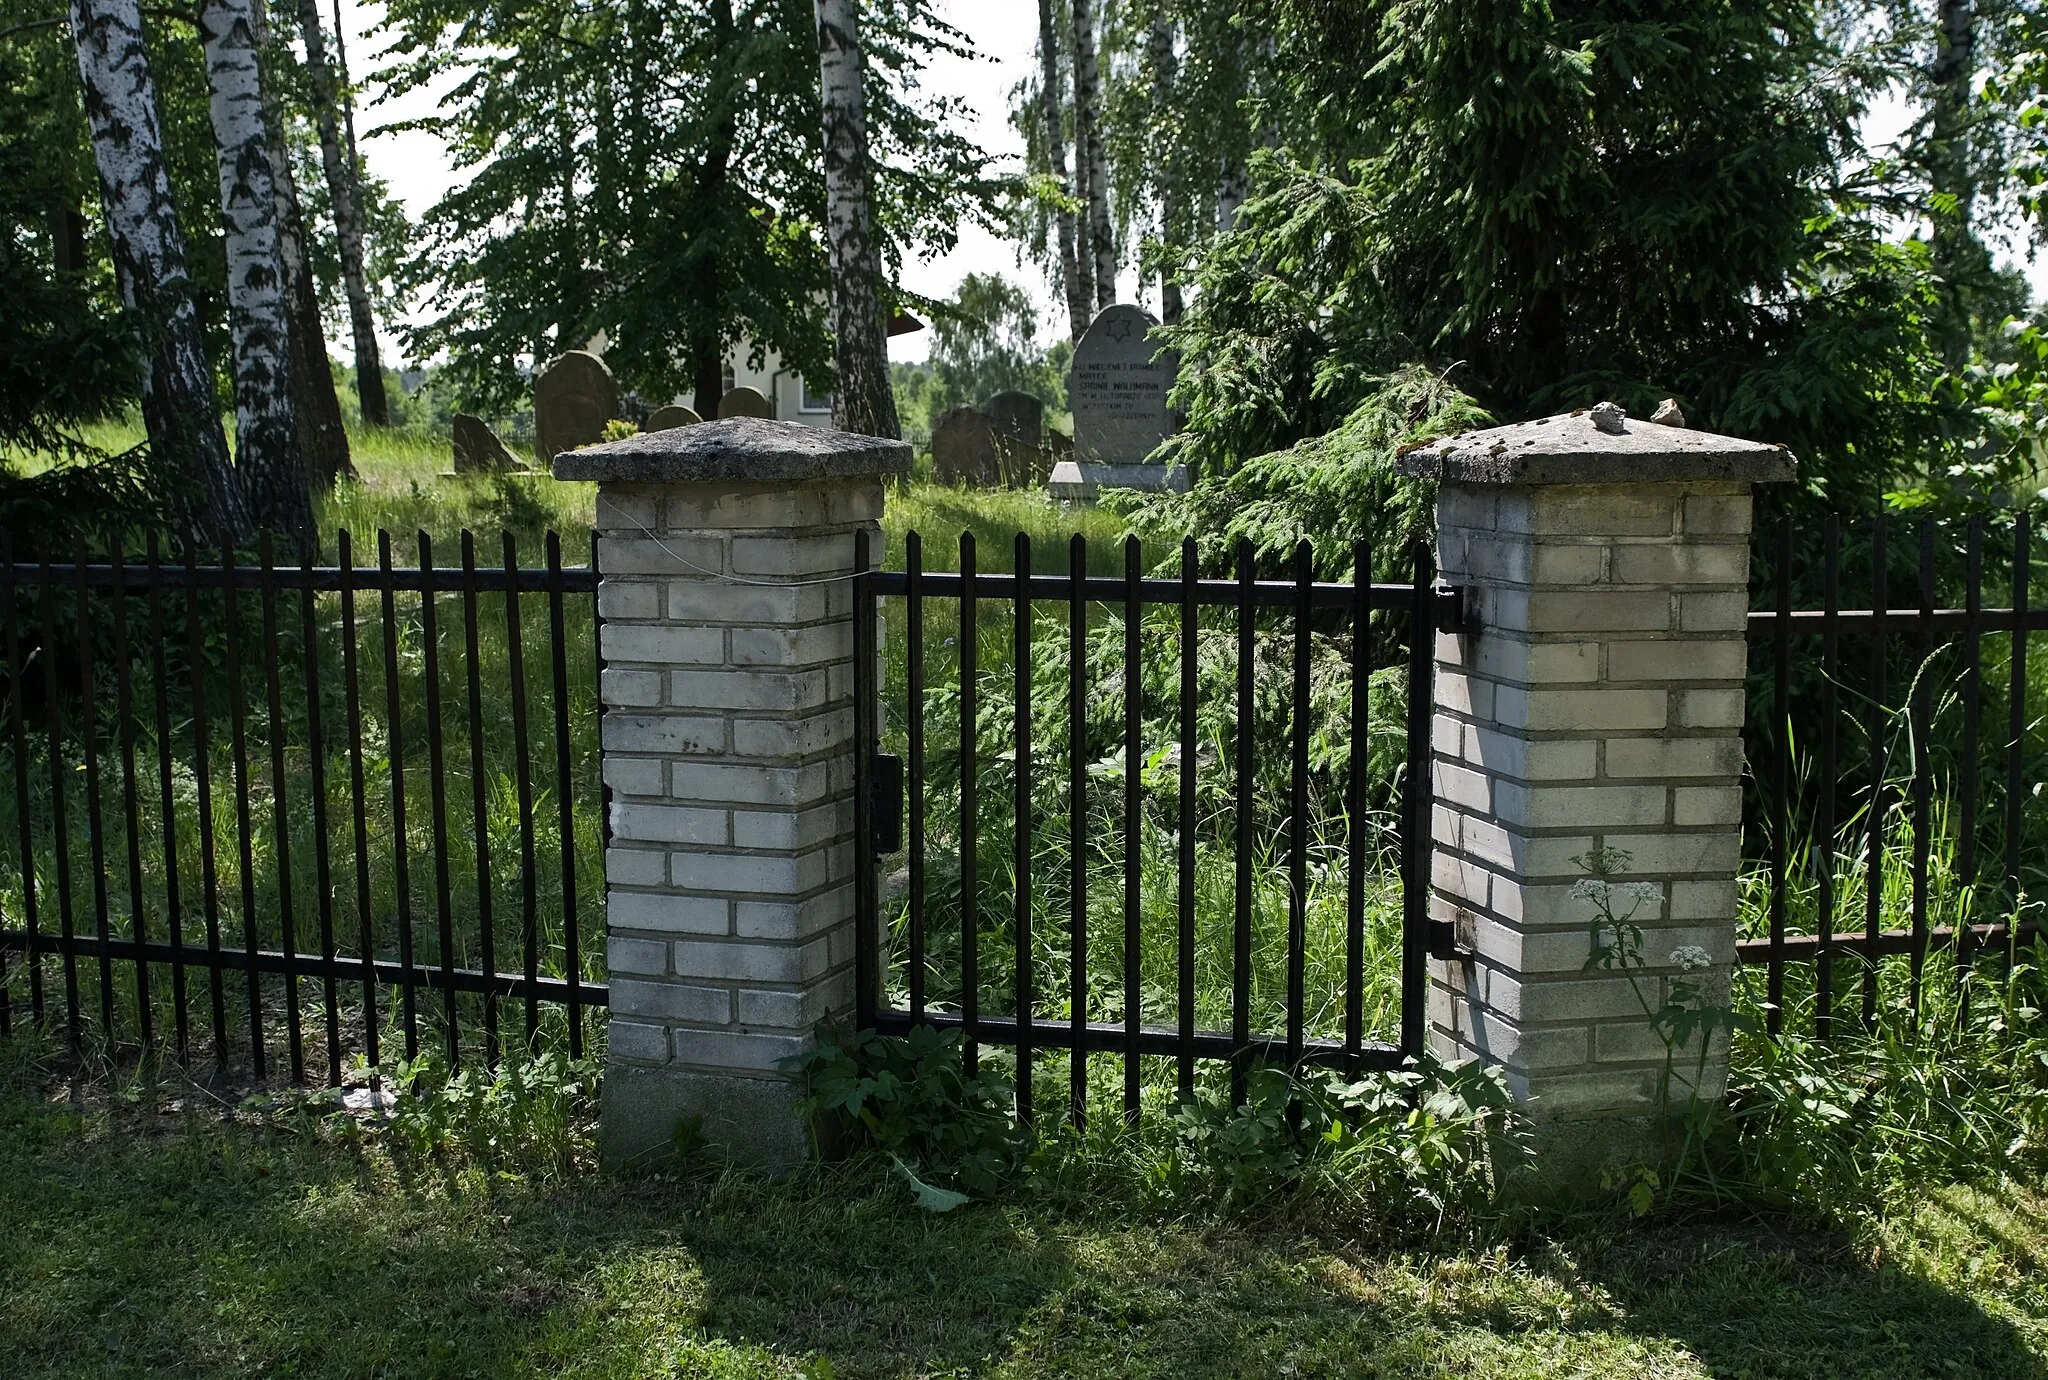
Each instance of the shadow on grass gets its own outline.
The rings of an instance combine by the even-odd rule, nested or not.
[[[384,1155],[305,1130],[224,1126],[209,1116],[93,1111],[0,1093],[0,1347],[12,1375],[390,1375],[769,1376],[830,1375],[1179,1376],[1486,1374],[2043,1375],[2024,1335],[1985,1306],[2014,1307],[1995,1286],[1975,1297],[1908,1266],[1876,1265],[1843,1242],[1726,1225],[1558,1235],[1516,1248],[1449,1242],[1404,1251],[1307,1235],[1015,1204],[920,1215],[889,1172],[867,1163],[811,1171],[779,1182],[752,1176],[623,1182],[579,1178],[557,1188],[449,1186],[433,1174],[399,1177]],[[1962,1249],[1997,1250],[2015,1270],[2039,1265],[2041,1223],[2015,1211],[1975,1230],[1961,1208],[1930,1229]]]

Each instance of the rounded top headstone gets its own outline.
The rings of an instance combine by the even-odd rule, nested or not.
[[[748,385],[739,385],[727,392],[719,403],[718,416],[721,420],[736,417],[747,417],[761,419],[775,419],[775,409],[772,401],[758,390]]]
[[[992,395],[981,407],[997,430],[1006,436],[1029,445],[1038,445],[1042,442],[1044,409],[1043,401],[1032,395],[1018,390],[1005,390]]]
[[[656,409],[651,413],[642,427],[642,432],[655,432],[701,423],[702,419],[694,409],[680,404],[669,404]]]
[[[1396,459],[1396,473],[1469,484],[1586,484],[1705,480],[1780,482],[1796,477],[1796,460],[1785,447],[1630,418],[1612,403],[1593,408],[1444,438],[1403,451]]]
[[[549,455],[601,440],[607,423],[617,414],[618,392],[610,370],[599,357],[586,351],[571,350],[549,361],[536,377],[534,398],[536,439],[539,454]]]
[[[889,475],[908,470],[912,452],[908,443],[769,419],[738,417],[637,435],[556,455],[551,468],[556,479],[609,482],[800,482],[823,479]]]
[[[1141,464],[1176,427],[1166,400],[1178,369],[1174,355],[1147,338],[1157,322],[1144,310],[1128,303],[1103,308],[1075,347],[1070,398],[1075,428],[1075,459],[1085,464]]]

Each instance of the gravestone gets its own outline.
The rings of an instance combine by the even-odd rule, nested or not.
[[[656,432],[699,423],[702,419],[692,408],[678,404],[669,404],[654,410],[643,424],[642,431],[648,433]]]
[[[535,424],[537,452],[545,462],[562,453],[603,440],[606,424],[617,414],[618,392],[610,370],[597,356],[584,351],[568,351],[549,362],[535,380]]]
[[[1075,349],[1070,395],[1075,425],[1074,458],[1054,467],[1050,489],[1057,498],[1090,499],[1103,487],[1118,487],[1157,491],[1187,488],[1185,469],[1146,462],[1146,458],[1176,427],[1166,400],[1177,372],[1177,360],[1146,338],[1156,321],[1138,306],[1117,303],[1098,314]]]
[[[1042,444],[1044,405],[1036,396],[1014,390],[1006,390],[991,397],[982,406],[998,434],[1024,445],[1036,447]]]
[[[948,411],[934,427],[931,444],[935,476],[942,482],[975,485],[988,485],[998,482],[997,432],[992,419],[982,411],[970,406],[959,406]]]
[[[453,470],[456,474],[515,472],[525,468],[481,418],[470,414],[455,414],[452,425]]]
[[[719,404],[718,415],[719,420],[735,417],[751,417],[769,420],[775,420],[775,410],[773,402],[758,390],[750,386],[741,385],[733,388],[724,395]]]

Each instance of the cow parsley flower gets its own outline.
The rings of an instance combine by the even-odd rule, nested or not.
[[[1684,971],[1690,972],[1712,967],[1712,958],[1705,948],[1697,945],[1684,945],[1671,950],[1668,962]]]

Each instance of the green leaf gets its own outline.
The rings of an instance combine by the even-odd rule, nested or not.
[[[922,1210],[941,1214],[952,1211],[970,1201],[967,1194],[926,1184],[898,1157],[891,1155],[891,1160],[910,1185],[914,1193],[917,1205]]]

